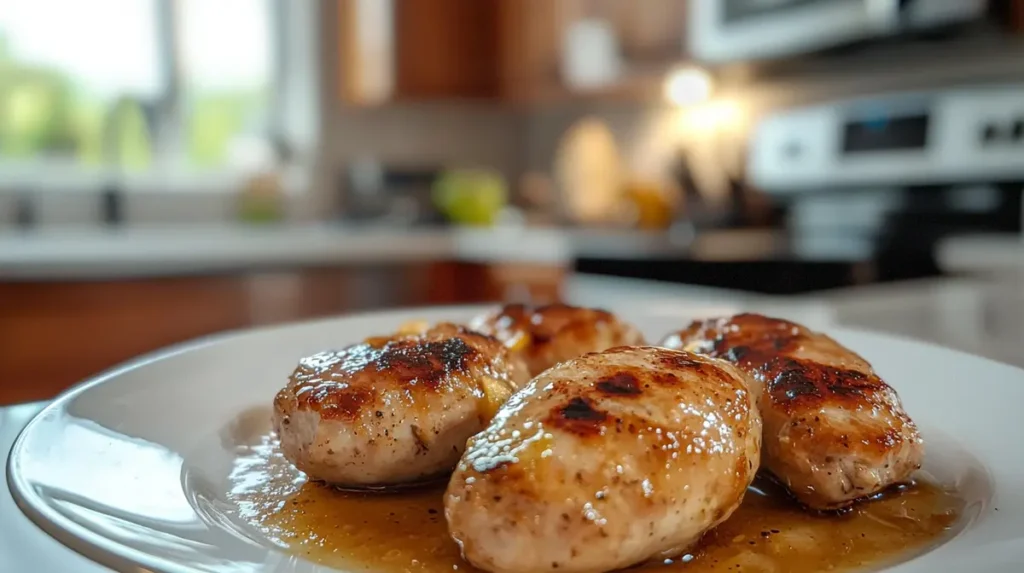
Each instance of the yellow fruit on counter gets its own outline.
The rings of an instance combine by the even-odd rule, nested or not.
[[[674,217],[674,205],[667,190],[663,186],[650,182],[635,182],[626,186],[625,197],[635,206],[637,213],[637,224],[640,228],[649,229],[660,229],[667,228],[671,223]]]

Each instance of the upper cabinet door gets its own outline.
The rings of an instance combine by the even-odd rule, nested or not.
[[[335,0],[338,14],[336,35],[339,52],[340,93],[347,104],[377,104],[398,100],[463,99],[494,98],[500,96],[499,17],[502,0]]]
[[[499,0],[499,81],[501,96],[509,101],[529,100],[540,89],[556,82],[558,78],[562,36],[565,20],[565,12],[562,0]]]
[[[490,98],[498,95],[499,82],[498,57],[498,2],[494,0],[394,0],[396,96],[403,99],[464,98]]]

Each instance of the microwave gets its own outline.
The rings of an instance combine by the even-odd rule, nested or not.
[[[987,10],[987,0],[690,0],[687,18],[687,40],[689,53],[696,59],[710,63],[718,63],[786,57],[855,42],[907,32],[920,32],[953,25],[982,17]]]

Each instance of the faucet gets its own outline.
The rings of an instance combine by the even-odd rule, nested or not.
[[[115,99],[104,118],[101,131],[102,162],[113,170],[110,178],[100,190],[101,212],[102,222],[110,227],[123,223],[123,212],[122,205],[123,185],[121,181],[125,168],[121,137],[127,110],[136,107],[142,112],[147,133],[151,142],[159,141],[158,134],[159,125],[157,105],[138,97],[123,95]]]

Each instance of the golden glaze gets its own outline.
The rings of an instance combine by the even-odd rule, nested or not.
[[[764,467],[776,475],[804,504],[817,509],[838,509],[904,480],[920,467],[924,447],[916,426],[903,410],[896,392],[877,376],[868,362],[828,337],[791,322],[752,314],[742,314],[731,317],[694,322],[688,328],[668,336],[661,345],[671,348],[681,348],[730,361],[751,375],[759,396],[759,404],[764,421]]]
[[[476,318],[470,325],[473,329],[496,337],[524,358],[532,376],[536,376],[551,366],[587,353],[601,351],[618,346],[634,346],[644,344],[643,336],[635,327],[605,310],[557,304],[535,307],[519,304],[510,304]]]
[[[442,573],[479,571],[460,558],[458,546],[449,537],[443,514],[443,489],[437,488],[378,495],[342,492],[318,483],[306,483],[302,476],[281,456],[273,439],[269,439],[239,460],[231,476],[231,499],[240,518],[286,551],[343,570],[385,573]],[[925,481],[859,505],[844,515],[818,515],[805,512],[772,484],[757,480],[738,509],[728,520],[710,532],[693,552],[666,564],[656,563],[629,570],[646,573],[732,573],[739,571],[814,573],[828,569],[839,572],[899,562],[944,539],[964,506],[957,494]]]
[[[480,568],[497,572],[536,571],[595,572],[632,565],[656,555],[677,556],[689,547],[707,530],[728,517],[739,504],[758,467],[761,432],[760,419],[742,373],[728,363],[688,353],[649,347],[622,347],[579,357],[546,370],[510,399],[485,431],[473,437],[448,487],[445,508],[451,534],[461,544],[466,559]]]
[[[371,339],[338,351],[321,353],[301,360],[286,387],[274,399],[274,424],[282,438],[283,450],[292,462],[315,478],[350,487],[386,485],[427,479],[452,469],[468,438],[486,425],[500,406],[526,377],[525,368],[511,357],[508,350],[495,339],[452,324],[442,324],[421,333]]]

